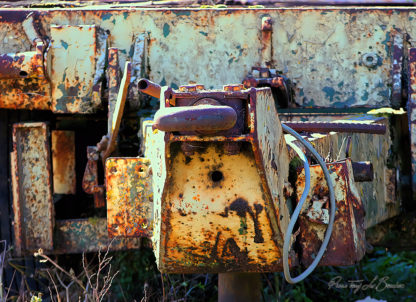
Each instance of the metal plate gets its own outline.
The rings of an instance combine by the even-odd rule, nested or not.
[[[90,113],[95,111],[100,104],[99,85],[95,79],[99,78],[103,71],[99,65],[105,63],[104,58],[101,58],[103,51],[105,56],[105,49],[100,49],[98,31],[96,25],[81,25],[77,26],[67,25],[50,25],[51,46],[50,50],[51,60],[49,68],[51,68],[50,74],[52,85],[52,109],[54,112],[67,113]]]
[[[332,234],[325,253],[319,265],[351,265],[356,263],[364,256],[366,247],[364,225],[364,209],[357,189],[355,186],[352,168],[351,161],[347,159],[345,161],[327,164],[334,186],[336,206],[335,220]],[[311,264],[317,253],[323,240],[329,220],[329,208],[328,210],[329,196],[328,189],[322,169],[319,165],[311,166],[311,190],[300,214],[300,233],[298,239],[302,250],[301,262],[307,266]],[[299,199],[303,192],[305,178],[303,170],[297,181],[297,198]]]
[[[400,212],[400,204],[396,194],[396,184],[395,177],[391,178],[392,173],[388,167],[390,150],[393,144],[390,133],[390,124],[389,119],[369,114],[356,116],[344,120],[338,120],[338,122],[352,122],[365,124],[378,123],[382,123],[386,125],[386,133],[383,135],[378,135],[362,133],[347,133],[311,134],[307,138],[322,157],[327,159],[328,162],[337,161],[339,154],[345,154],[338,159],[345,159],[346,140],[351,137],[350,141],[349,152],[351,160],[356,161],[369,161],[373,164],[374,172],[374,180],[371,182],[358,182],[356,185],[367,214],[365,217],[365,227],[366,229],[392,217],[397,216]],[[396,115],[397,120],[406,116],[405,115]],[[286,135],[286,140],[292,140],[290,136]],[[304,149],[303,145],[299,144],[300,148]]]
[[[75,133],[72,131],[68,131],[52,130],[52,155],[53,177],[53,191],[57,194],[76,194],[76,183],[75,160]]]
[[[40,248],[46,251],[51,251],[53,247],[53,212],[50,157],[49,136],[48,126],[44,123],[22,123],[13,125],[13,147],[11,167],[13,194],[13,203],[16,253],[19,254],[26,251],[32,252]]]
[[[150,173],[150,160],[142,158],[108,158],[106,162],[106,180],[107,202],[107,217],[108,233],[110,237],[120,236],[125,237],[151,237],[153,229],[153,202],[152,179]]]

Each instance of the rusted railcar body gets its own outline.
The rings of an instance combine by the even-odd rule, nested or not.
[[[153,7],[139,2],[62,7],[0,8],[0,109],[5,110],[38,110],[46,123],[34,124],[24,117],[14,125],[12,159],[14,239],[17,254],[30,254],[40,247],[49,253],[75,253],[103,248],[116,236],[112,249],[139,248],[142,237],[152,238],[159,266],[164,272],[280,271],[282,240],[292,209],[300,198],[303,177],[300,168],[296,173],[298,181],[289,180],[289,162],[295,158],[294,149],[285,145],[295,139],[282,133],[281,122],[301,131],[331,167],[338,202],[336,229],[323,265],[347,265],[360,260],[365,252],[365,231],[414,207],[404,200],[416,192],[415,95],[415,60],[416,10],[413,6],[359,7],[337,6],[293,6],[273,8],[193,7]],[[200,100],[202,105],[229,106],[236,115],[235,127],[224,132],[193,132],[196,128],[158,131],[162,125],[148,121],[159,108],[194,106]],[[313,166],[313,195],[303,209],[300,221],[300,231],[292,238],[304,245],[303,254],[293,255],[292,264],[309,264],[325,233],[327,203],[321,169]],[[202,178],[215,172],[212,165],[220,166],[230,178],[212,185]],[[80,209],[85,199],[85,211],[72,216],[59,210],[73,202]],[[249,196],[244,215],[230,199],[242,201],[241,195]],[[34,151],[43,155],[36,166],[19,158],[33,156]],[[127,131],[133,123],[134,149],[129,153]],[[139,78],[147,78],[161,86],[142,87]],[[195,156],[196,150],[203,144],[208,147]],[[184,126],[190,125],[186,115],[181,116]],[[25,184],[34,175],[32,189]],[[33,134],[40,126],[43,137]],[[45,199],[34,190],[46,193]],[[263,229],[261,242],[258,228]],[[341,230],[349,230],[344,238]]]

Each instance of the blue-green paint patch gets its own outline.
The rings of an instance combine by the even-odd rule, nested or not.
[[[339,93],[337,92],[336,92],[334,88],[327,86],[322,89],[322,90],[325,94],[325,98],[330,100],[331,103],[334,99],[335,94]]]
[[[327,12],[321,12],[321,15],[327,15]]]
[[[165,23],[163,27],[163,34],[165,38],[170,34],[170,28],[169,24]]]
[[[114,19],[113,18],[112,22],[115,26],[116,23],[116,20]]]
[[[306,107],[314,107],[315,105],[314,99],[312,99],[308,100],[305,96],[303,99],[303,105]]]
[[[67,44],[69,43],[64,42],[66,41],[61,40],[61,45],[67,50],[69,45]]]
[[[382,24],[378,26],[380,26],[380,27],[383,31],[386,30],[387,26],[383,24]]]
[[[110,13],[104,13],[101,17],[103,21],[108,20],[112,17],[112,14]]]
[[[208,36],[208,33],[207,32],[199,31],[199,33],[205,36]]]
[[[294,50],[290,51],[293,53],[291,54],[296,54],[298,53]]]
[[[173,13],[177,16],[189,16],[191,15],[191,11],[173,11]]]
[[[337,84],[338,88],[342,88],[344,85],[344,81],[342,81]]]
[[[408,19],[410,21],[411,21],[415,18],[410,16]]]
[[[176,89],[180,88],[179,87],[176,83],[171,83],[171,88]]]
[[[384,89],[386,90],[379,91],[378,94],[380,97],[387,98],[387,100],[390,96],[390,90],[388,89]]]
[[[304,91],[302,87],[299,91],[299,97],[300,97],[304,96]]]
[[[369,93],[366,91],[365,91],[361,98],[362,101],[367,101],[369,96]]]
[[[356,103],[356,101],[355,92],[352,92],[352,95],[345,100],[347,101],[341,102],[334,102],[332,105],[337,108],[341,108],[348,107]]]
[[[233,63],[234,59],[235,58],[230,58],[228,61],[229,66],[231,63]]]
[[[127,51],[125,49],[121,49],[120,52],[124,54],[127,54]]]
[[[166,86],[167,82],[166,84],[166,81],[164,77],[160,83],[161,86]]]
[[[388,55],[390,55],[390,32],[388,32],[390,31],[386,32],[386,36],[384,41],[381,42],[381,45],[382,43],[385,47],[385,50]]]
[[[126,19],[127,19],[127,18],[129,14],[128,12],[124,12],[123,14],[123,18]]]
[[[134,54],[134,45],[133,43],[130,47],[129,54],[130,58],[132,58]]]

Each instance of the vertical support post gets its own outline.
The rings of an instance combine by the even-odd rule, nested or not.
[[[261,275],[258,273],[219,273],[218,276],[218,302],[250,302],[261,301],[261,287]]]
[[[411,154],[412,183],[413,199],[416,199],[416,136],[416,48],[409,48],[408,65],[408,91],[408,100],[407,107],[409,127],[410,138]]]

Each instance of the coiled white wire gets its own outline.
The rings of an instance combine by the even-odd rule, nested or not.
[[[335,215],[335,210],[336,208],[334,190],[330,175],[325,163],[319,154],[308,141],[307,141],[299,134],[291,128],[283,124],[281,125],[284,131],[290,134],[300,141],[312,154],[316,159],[322,168],[329,189],[330,207],[330,212],[329,223],[321,246],[315,258],[309,267],[302,273],[298,277],[291,278],[288,260],[292,232],[301,210],[310,190],[310,168],[305,154],[294,144],[288,143],[300,157],[304,164],[305,176],[305,187],[299,202],[296,207],[292,215],[284,237],[283,254],[283,264],[284,274],[287,282],[293,284],[301,281],[311,274],[318,264],[322,257],[328,244],[332,233]]]

